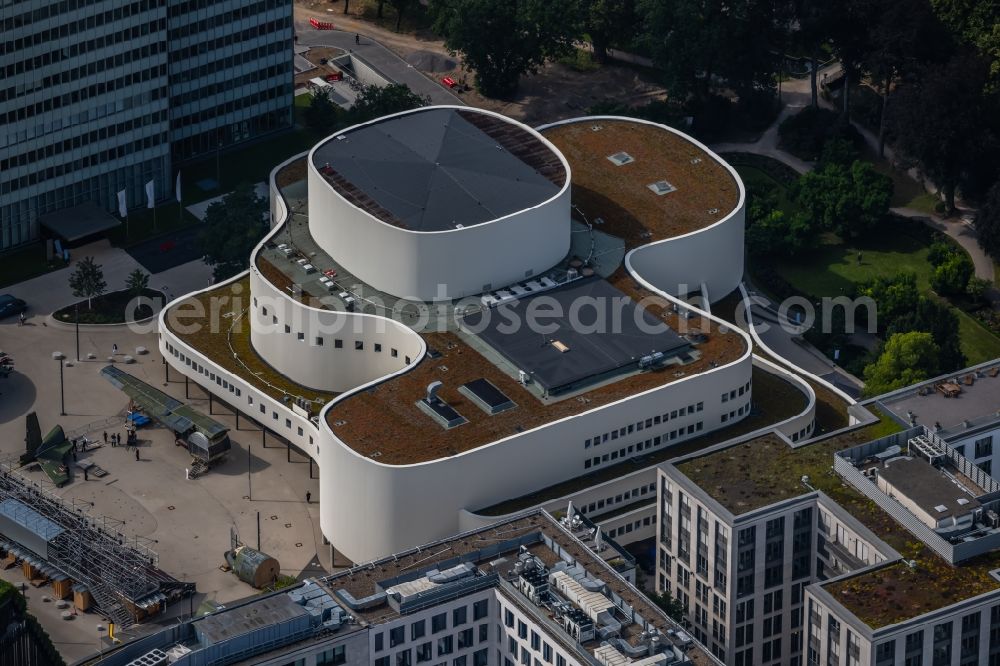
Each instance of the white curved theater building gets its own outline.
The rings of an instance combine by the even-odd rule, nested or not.
[[[274,170],[271,183],[272,231],[254,252],[249,273],[174,302],[160,317],[161,349],[172,366],[313,457],[320,467],[321,530],[338,551],[358,563],[493,520],[476,510],[576,479],[579,502],[609,483],[633,484],[624,497],[646,496],[659,460],[715,430],[732,427],[750,414],[753,383],[781,373],[754,360],[747,337],[675,298],[698,294],[713,303],[733,291],[742,275],[745,192],[735,172],[702,145],[669,128],[622,118],[585,118],[535,130],[491,112],[458,107],[428,107],[343,130]],[[814,403],[808,384],[784,377],[803,402],[777,426],[790,437],[811,433]],[[224,330],[195,332],[174,322],[175,315],[198,310],[207,318],[224,296]],[[654,497],[649,495],[642,528],[653,534]]]

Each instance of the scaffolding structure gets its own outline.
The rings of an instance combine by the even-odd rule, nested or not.
[[[31,554],[87,589],[100,612],[123,629],[148,614],[155,614],[164,604],[195,592],[195,584],[178,581],[157,567],[158,557],[151,547],[153,541],[141,536],[124,534],[124,523],[110,517],[91,515],[92,503],[73,499],[68,501],[56,495],[39,483],[25,478],[9,462],[0,466],[0,503],[11,498],[63,529],[48,542],[46,557]],[[18,550],[30,550],[15,542],[11,546]]]

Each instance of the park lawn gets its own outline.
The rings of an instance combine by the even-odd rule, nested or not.
[[[953,308],[959,318],[960,345],[969,365],[973,365],[1000,358],[1000,338],[986,329],[973,317],[967,313],[957,308]]]
[[[929,249],[925,242],[903,233],[886,233],[880,237],[863,241],[859,246],[843,244],[836,236],[826,234],[817,248],[799,253],[795,256],[776,261],[774,268],[781,276],[798,289],[815,297],[834,296],[851,293],[855,284],[879,277],[892,277],[902,272],[910,272],[916,275],[918,287],[925,292],[930,288],[931,267],[927,259]],[[859,265],[857,257],[859,249],[862,253],[862,260]]]

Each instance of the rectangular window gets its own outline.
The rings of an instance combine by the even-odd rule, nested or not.
[[[374,346],[374,352],[378,353],[382,351],[382,345],[379,343],[375,343]]]
[[[453,626],[459,626],[466,623],[467,619],[467,606],[461,606],[453,610]]]
[[[483,619],[487,616],[489,608],[489,601],[485,599],[475,602],[473,605],[473,620],[476,621]]]
[[[400,626],[391,629],[389,633],[390,639],[390,647],[395,647],[405,642],[405,626]]]
[[[425,620],[420,620],[411,624],[411,632],[410,640],[416,640],[424,636],[426,631]]]
[[[432,617],[432,633],[437,633],[446,629],[447,625],[447,613],[440,613]]]
[[[359,340],[355,341],[354,346],[355,350],[363,350],[364,348],[364,343],[362,340]]]
[[[341,339],[335,339],[334,342],[334,348],[339,349],[343,347],[343,340]]]

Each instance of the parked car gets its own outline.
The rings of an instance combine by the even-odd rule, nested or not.
[[[26,302],[9,294],[4,294],[0,296],[0,318],[4,318],[27,311],[27,307]]]

